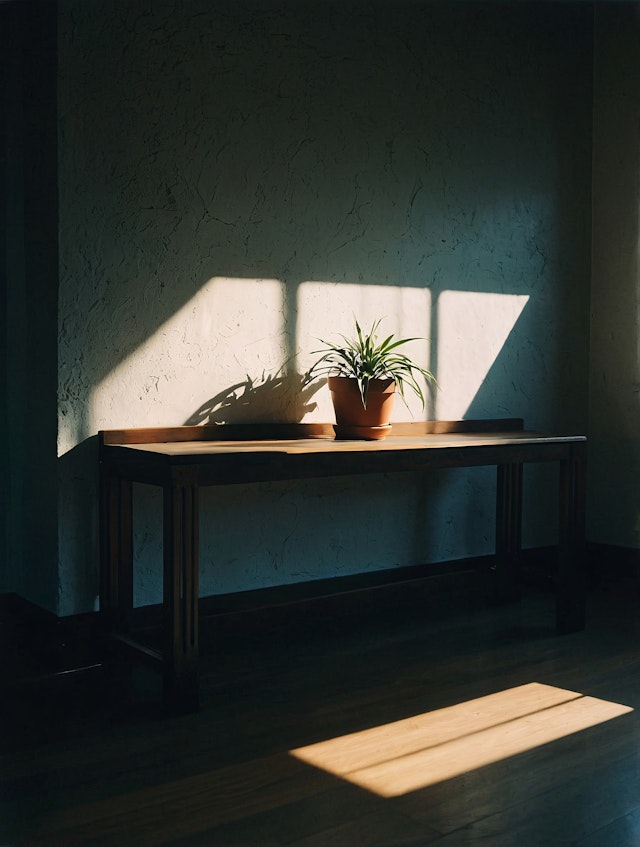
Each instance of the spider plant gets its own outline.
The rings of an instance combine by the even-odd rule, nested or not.
[[[424,410],[425,405],[425,396],[416,376],[422,376],[428,384],[438,385],[432,373],[414,362],[405,354],[398,351],[399,347],[418,338],[395,339],[393,333],[379,342],[378,337],[378,329],[382,319],[377,319],[368,332],[364,332],[356,319],[355,323],[356,335],[350,338],[340,333],[341,342],[335,343],[319,339],[324,346],[321,350],[314,351],[314,355],[322,354],[309,371],[309,379],[325,376],[343,376],[356,379],[364,408],[366,408],[369,386],[371,381],[377,379],[391,379],[395,381],[399,392],[406,406],[405,387],[410,388],[420,400]]]

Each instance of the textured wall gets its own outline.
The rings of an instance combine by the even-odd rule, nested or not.
[[[576,5],[304,2],[61,2],[59,90],[60,178],[59,437],[61,480],[60,563],[63,613],[93,606],[96,593],[94,435],[98,428],[178,423],[205,419],[327,419],[331,415],[326,387],[298,400],[295,385],[319,336],[350,329],[354,312],[365,322],[384,315],[384,329],[428,338],[413,345],[414,355],[437,372],[442,387],[426,412],[435,417],[522,415],[530,426],[586,429],[590,189],[590,14]],[[431,479],[355,480],[248,487],[204,494],[203,593],[485,553],[492,548],[493,478],[485,470],[439,475]],[[158,496],[141,491],[138,600],[158,599]],[[525,530],[528,543],[546,543],[551,532],[544,509],[534,510]],[[399,405],[396,419],[410,415]]]
[[[0,592],[16,592],[36,603],[56,610],[58,580],[56,414],[57,382],[57,339],[56,308],[58,288],[56,53],[57,10],[53,4],[37,0],[31,3],[0,4],[0,240],[0,438],[3,448],[0,463]]]
[[[604,4],[598,8],[595,58],[593,186],[594,190],[590,416],[589,517],[590,537],[594,541],[640,549],[640,211],[640,53],[638,49],[640,34],[640,6],[636,4]]]

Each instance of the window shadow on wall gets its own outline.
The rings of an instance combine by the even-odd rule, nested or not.
[[[155,388],[171,373],[175,392],[186,391],[172,424],[230,407],[244,415],[251,400],[268,398],[255,387],[263,371],[274,380],[283,361],[294,363],[303,338],[313,337],[313,308],[300,310],[302,285],[360,286],[361,307],[375,310],[377,298],[400,289],[429,294],[430,308],[408,314],[430,346],[423,353],[437,376],[443,368],[442,298],[448,291],[531,297],[522,318],[460,414],[531,416],[544,395],[543,426],[558,420],[557,408],[581,410],[586,396],[587,303],[590,146],[590,15],[564,6],[551,12],[546,5],[373,3],[363,12],[346,3],[264,5],[260,15],[237,3],[212,4],[196,0],[189,15],[176,14],[172,5],[158,4],[141,16],[136,4],[118,5],[106,19],[87,3],[71,3],[61,17],[60,62],[61,283],[59,358],[59,419],[68,451],[103,426],[129,426],[135,411],[150,426],[166,411]],[[217,312],[196,308],[187,315],[193,332],[167,340],[160,358],[148,357],[149,344],[215,280],[235,280],[248,297],[240,312],[254,306],[253,294],[281,287],[278,307],[255,312],[251,324],[216,325]],[[242,361],[267,320],[274,345],[268,362],[232,366],[212,348],[227,341]],[[430,491],[424,509],[442,500],[442,487]],[[389,332],[402,324],[402,314],[390,309]],[[352,315],[323,313],[328,324]],[[201,358],[175,364],[185,352]],[[229,388],[246,381],[233,400]],[[196,335],[201,351],[189,349]]]
[[[557,82],[576,57],[567,57],[558,15],[528,6],[513,10],[472,4],[373,3],[365,14],[344,3],[265,5],[260,16],[232,2],[219,4],[195,3],[193,17],[174,14],[171,6],[158,6],[141,18],[135,4],[118,7],[107,20],[84,3],[61,15],[60,63],[61,215],[60,398],[62,422],[73,417],[77,441],[93,432],[86,411],[91,390],[138,350],[213,277],[279,279],[287,293],[281,329],[289,357],[295,353],[297,288],[300,280],[329,279],[337,283],[430,288],[436,300],[443,289],[528,292],[530,280],[519,263],[528,253],[530,265],[542,264],[549,236],[531,223],[541,215],[570,221],[570,210],[562,207],[573,191],[569,177],[581,150],[544,135],[562,112]],[[558,159],[553,205],[541,204],[541,189],[550,176],[544,168],[565,146],[572,159]],[[575,16],[563,10],[559,18],[575,24]],[[550,63],[541,65],[536,50],[543,50]],[[436,344],[436,326],[423,332]],[[430,50],[424,50],[423,32],[430,33]],[[537,135],[545,146],[540,154],[534,147]],[[431,349],[431,365],[437,369],[436,349]],[[114,42],[127,50],[106,49]],[[576,116],[563,114],[566,126]]]

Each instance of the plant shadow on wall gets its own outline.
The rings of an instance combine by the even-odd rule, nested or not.
[[[274,374],[263,373],[258,379],[247,375],[246,380],[231,385],[205,402],[185,421],[185,425],[237,423],[263,423],[267,422],[296,423],[300,422],[306,414],[316,410],[317,404],[311,400],[313,396],[322,386],[325,380],[311,382],[309,374],[289,373],[282,369]]]

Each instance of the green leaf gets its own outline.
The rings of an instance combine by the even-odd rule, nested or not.
[[[365,409],[370,380],[377,378],[394,378],[401,396],[406,404],[405,385],[410,388],[425,407],[425,395],[416,377],[422,377],[428,386],[438,387],[435,377],[430,371],[415,363],[406,354],[399,352],[397,348],[411,341],[422,340],[418,338],[396,339],[393,334],[388,336],[381,342],[377,342],[377,332],[382,319],[375,320],[368,333],[364,332],[359,322],[355,319],[356,337],[350,338],[343,334],[339,335],[343,343],[328,342],[320,339],[324,347],[314,353],[320,357],[309,371],[309,380],[323,376],[337,375],[348,376],[356,379],[363,404]]]

